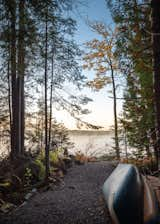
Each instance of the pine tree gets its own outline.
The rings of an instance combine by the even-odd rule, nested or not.
[[[156,142],[157,148],[157,163],[159,163],[160,157],[160,99],[159,101],[160,97],[160,1],[156,0],[152,0],[151,2],[152,10],[152,27],[153,45],[153,64],[154,88],[154,100],[156,116],[156,121],[157,139],[157,144]]]
[[[156,154],[157,148],[155,144],[155,124],[154,126],[155,114],[153,104],[153,86],[152,63],[151,31],[151,25],[149,16],[151,9],[149,5],[145,4],[144,5],[139,1],[135,0],[130,3],[126,1],[107,1],[111,11],[114,21],[115,21],[119,31],[117,42],[117,53],[116,53],[119,58],[122,73],[126,75],[126,89],[124,97],[124,112],[125,116],[122,122],[126,127],[129,144],[132,146],[136,146],[138,149],[145,150],[147,155],[151,155],[152,147],[153,146],[155,155]]]

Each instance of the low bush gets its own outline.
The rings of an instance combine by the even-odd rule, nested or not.
[[[53,150],[55,151],[50,151],[50,165],[53,166],[58,164],[59,162],[59,150]]]
[[[96,158],[92,156],[88,156],[79,151],[77,152],[76,153],[74,157],[75,163],[80,165],[85,163],[88,162],[92,162],[96,161]]]
[[[45,176],[45,167],[43,162],[38,158],[35,160],[35,163],[39,169],[38,175],[38,179],[41,180],[43,180]]]
[[[145,173],[152,173],[150,172],[155,171],[156,167],[156,162],[154,158],[150,157],[137,158],[133,157],[129,157],[128,159],[125,158],[121,159],[121,163],[125,163],[132,164],[138,167],[140,171],[144,172]]]

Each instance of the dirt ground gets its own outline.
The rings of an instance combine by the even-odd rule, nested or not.
[[[38,193],[32,198],[27,202],[27,204],[19,208],[4,218],[0,218],[0,224],[110,224],[109,216],[103,199],[102,190],[102,186],[107,177],[111,174],[116,165],[115,163],[109,162],[96,162],[83,165],[77,166],[70,168],[62,183],[58,186],[44,192]]]

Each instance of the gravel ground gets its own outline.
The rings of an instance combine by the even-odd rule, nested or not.
[[[60,186],[55,188],[55,189],[40,193],[37,193],[27,204],[15,211],[9,216],[4,219],[6,220],[0,219],[0,224],[110,224],[109,216],[104,204],[102,192],[102,185],[106,179],[110,174],[115,167],[115,163],[109,162],[94,162],[79,166],[75,166],[68,170],[68,172],[64,179],[64,182]]]

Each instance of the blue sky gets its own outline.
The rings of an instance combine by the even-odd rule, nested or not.
[[[106,5],[105,0],[84,0],[84,5],[79,5],[74,11],[72,16],[77,22],[77,31],[75,35],[75,40],[82,48],[84,43],[88,41],[98,37],[95,33],[91,31],[87,24],[87,21],[100,21],[104,22],[108,25],[114,25],[109,11]],[[90,88],[85,88],[81,93],[86,95],[94,100],[87,107],[91,112],[87,117],[86,115],[82,116],[82,119],[91,123],[102,126],[106,129],[109,129],[112,124],[113,126],[113,101],[110,97],[113,95],[107,92],[112,88],[109,86],[98,92],[93,92]],[[64,123],[68,128],[72,129],[76,128],[75,121],[70,116],[70,115],[63,111],[59,111],[56,115],[57,120]],[[86,71],[82,71],[90,80],[93,76],[92,72]],[[121,101],[117,102],[118,106],[117,108],[118,114],[121,112],[122,105]],[[70,85],[66,89],[70,90]],[[121,95],[120,91],[117,96]]]
[[[97,37],[97,35],[91,31],[87,24],[87,20],[92,21],[100,21],[104,22],[109,25],[113,24],[113,22],[109,11],[106,5],[105,0],[84,0],[85,4],[85,6],[79,6],[77,10],[75,8],[74,13],[74,15],[73,15],[77,22],[77,31],[75,37],[75,38],[79,44],[82,44],[87,41],[93,39],[93,37]]]

